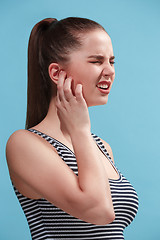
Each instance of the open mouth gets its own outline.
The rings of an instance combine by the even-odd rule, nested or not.
[[[109,87],[107,84],[102,85],[104,84],[98,84],[97,87],[101,89],[107,90]]]
[[[109,91],[111,83],[110,79],[107,81],[102,81],[97,84],[97,88],[102,92],[105,93],[109,93],[110,89]]]

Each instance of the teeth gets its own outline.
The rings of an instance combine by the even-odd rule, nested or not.
[[[106,85],[98,84],[98,87],[106,89],[108,88],[108,85],[104,84]]]
[[[110,83],[111,81],[110,77],[107,81],[108,83],[108,85],[102,81],[100,81],[97,85],[97,87],[104,89],[108,89],[110,85],[109,81]],[[102,84],[102,82],[103,82],[103,83]]]

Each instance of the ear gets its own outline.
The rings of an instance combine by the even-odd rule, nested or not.
[[[59,76],[59,74],[62,69],[58,63],[51,63],[48,68],[48,72],[50,77],[53,82],[57,84]]]

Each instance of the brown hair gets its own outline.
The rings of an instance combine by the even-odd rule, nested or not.
[[[28,50],[28,79],[27,102],[27,110],[26,125],[26,129],[30,128],[37,124],[41,122],[47,114],[52,94],[56,95],[57,90],[55,85],[51,84],[51,80],[48,73],[48,66],[53,62],[65,64],[69,61],[69,53],[79,48],[82,44],[82,36],[83,34],[95,29],[100,29],[105,30],[101,25],[94,21],[85,18],[73,17],[69,17],[59,21],[54,18],[48,18],[41,21],[36,24],[32,29],[29,41]]]

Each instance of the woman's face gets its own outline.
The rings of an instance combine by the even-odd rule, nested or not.
[[[73,51],[70,55],[70,60],[68,65],[66,69],[67,77],[72,76],[73,80],[73,90],[75,87],[78,83],[81,83],[83,87],[83,95],[85,99],[88,106],[102,105],[107,103],[109,93],[115,77],[114,62],[113,50],[111,40],[106,32],[98,29],[90,32],[84,35],[83,44],[78,51]]]

